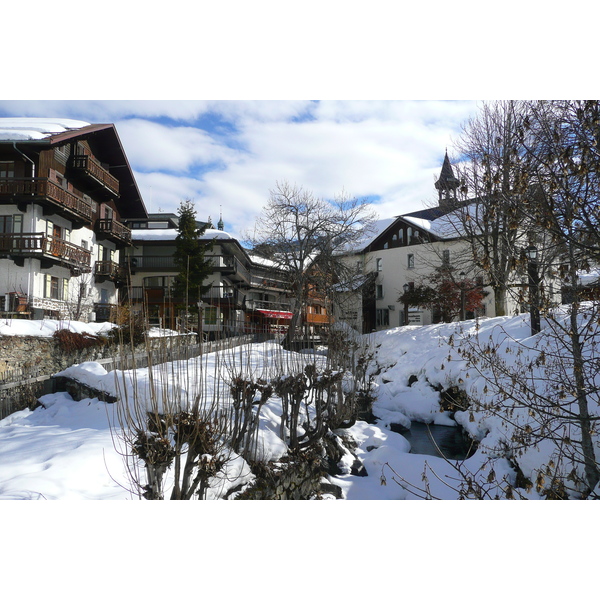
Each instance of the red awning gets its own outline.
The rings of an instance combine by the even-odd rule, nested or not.
[[[262,314],[268,318],[279,319],[291,319],[293,314],[292,312],[282,311],[274,311],[259,309],[257,309],[257,313],[258,312]]]

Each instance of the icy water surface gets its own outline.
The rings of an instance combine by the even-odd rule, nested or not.
[[[464,439],[460,428],[440,425],[429,425],[417,422],[413,422],[409,431],[403,431],[402,435],[408,440],[411,445],[411,454],[422,454],[441,457],[440,451],[445,458],[452,460],[461,460],[466,458],[472,454],[475,448],[471,448],[470,442]]]

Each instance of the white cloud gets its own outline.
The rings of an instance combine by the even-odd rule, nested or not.
[[[116,125],[119,136],[126,150],[127,155],[130,161],[137,169],[178,172],[183,174],[195,165],[229,162],[235,159],[236,153],[224,145],[219,143],[205,131],[194,127],[168,126],[137,118],[119,121]]]

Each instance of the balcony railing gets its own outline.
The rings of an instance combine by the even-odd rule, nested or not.
[[[131,243],[131,230],[127,227],[114,219],[97,219],[94,229],[99,237],[110,238],[119,242]]]
[[[224,287],[218,286],[214,286],[202,296],[202,300],[213,305],[217,305],[221,304],[226,305],[236,305],[241,306],[244,299],[244,294],[240,292],[237,288],[229,286]]]
[[[209,258],[214,269],[229,275],[236,275],[250,284],[251,278],[250,272],[247,269],[235,256],[227,255],[215,255],[206,258]]]
[[[250,284],[254,288],[267,289],[280,290],[284,290],[288,289],[289,285],[285,281],[276,279],[269,277],[257,275],[252,275]]]
[[[81,174],[102,184],[117,197],[119,194],[119,181],[113,176],[95,159],[91,156],[85,155],[72,155],[70,165],[73,171]]]
[[[96,277],[109,279],[115,281],[126,281],[127,277],[127,270],[114,261],[97,261],[95,265],[94,273]]]
[[[16,256],[23,257],[42,257],[66,263],[85,272],[91,272],[91,252],[81,247],[56,237],[47,236],[42,233],[15,233],[11,234],[0,234],[0,252],[8,254],[12,257]]]
[[[0,197],[5,196],[17,197],[18,199],[25,200],[46,201],[58,207],[68,211],[84,221],[91,222],[93,214],[92,205],[47,178],[9,178],[7,179],[0,179]]]
[[[125,257],[123,265],[130,265],[132,271],[137,270],[143,271],[146,270],[176,270],[176,265],[173,256],[160,256],[145,255],[141,256],[133,256]]]
[[[256,300],[252,299],[248,299],[246,302],[246,310],[263,310],[281,312],[281,311],[288,312],[292,310],[290,302],[272,301]]]

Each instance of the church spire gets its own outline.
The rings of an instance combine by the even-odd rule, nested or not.
[[[439,179],[435,183],[435,187],[438,191],[439,197],[439,207],[449,209],[453,207],[457,201],[456,191],[459,185],[459,181],[454,175],[452,167],[446,150],[445,156]]]
[[[217,227],[219,228],[217,229],[222,231],[224,228],[224,223],[222,217],[222,206],[220,206],[220,217]]]

